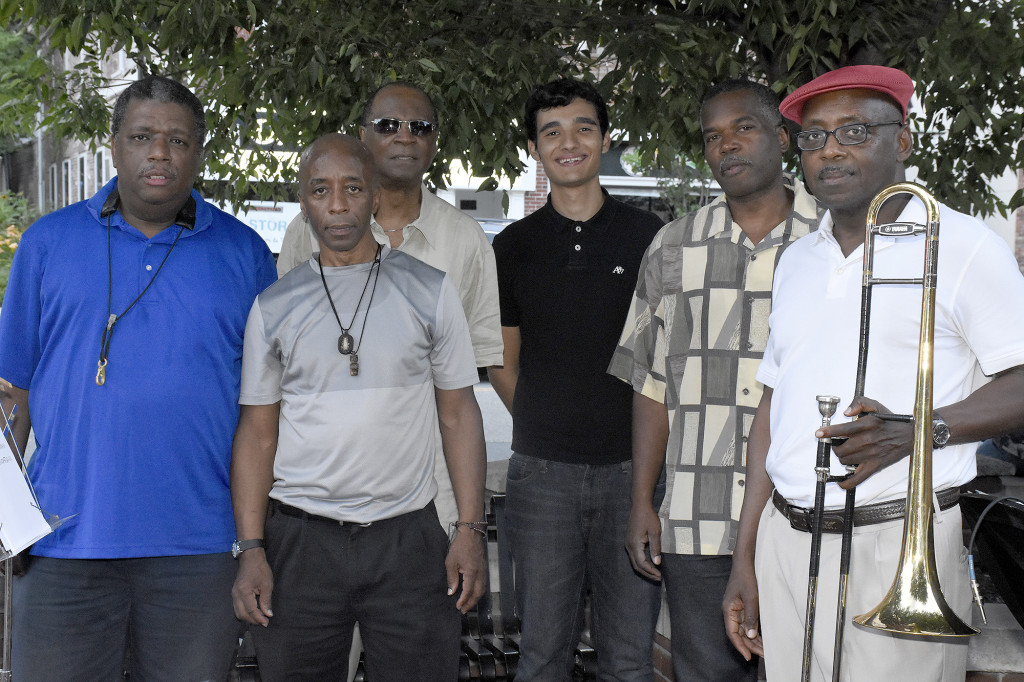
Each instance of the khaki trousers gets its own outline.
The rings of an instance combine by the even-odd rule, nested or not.
[[[877,682],[881,680],[912,680],[916,682],[964,682],[969,638],[948,639],[944,641],[912,639],[854,625],[851,619],[873,609],[887,593],[895,576],[901,547],[904,522],[900,519],[854,529],[841,674],[842,682]],[[800,680],[807,592],[811,533],[794,530],[770,500],[762,512],[758,531],[755,560],[768,682],[789,682]],[[963,545],[959,505],[934,515],[934,543],[939,579],[946,601],[960,617],[969,623],[972,613],[966,550]],[[811,680],[831,680],[842,535],[824,533],[822,540]]]

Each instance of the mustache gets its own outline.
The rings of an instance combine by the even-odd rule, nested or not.
[[[154,172],[157,174],[173,179],[177,178],[177,173],[170,168],[153,164],[143,167],[138,174],[140,178]]]
[[[825,166],[819,170],[816,176],[819,180],[829,176],[833,176],[845,174],[850,175],[854,174],[849,168],[841,166]]]
[[[746,165],[748,166],[752,165],[750,161],[736,155],[729,155],[722,160],[719,165],[719,172],[724,173],[727,168],[739,165]]]

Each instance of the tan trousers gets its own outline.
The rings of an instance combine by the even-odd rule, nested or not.
[[[855,528],[852,548],[841,676],[842,682],[878,682],[882,680],[925,682],[964,682],[968,644],[968,638],[949,639],[943,642],[912,639],[854,625],[851,619],[873,609],[888,592],[896,573],[903,533],[903,519]],[[789,682],[800,680],[811,533],[794,530],[770,500],[760,516],[755,561],[768,682]],[[971,608],[967,554],[962,541],[960,508],[956,506],[934,515],[934,543],[939,579],[946,601],[960,617],[970,624]],[[823,534],[822,542],[811,680],[832,680],[841,541],[840,534]]]

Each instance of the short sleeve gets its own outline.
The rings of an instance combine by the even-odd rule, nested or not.
[[[239,403],[249,405],[268,405],[278,402],[282,397],[281,384],[283,373],[283,365],[279,355],[266,335],[263,315],[258,297],[252,307],[249,314],[244,335],[240,394]]]
[[[468,321],[477,366],[484,367],[501,364],[503,360],[503,345],[501,332],[499,295],[494,252],[479,226],[473,220],[475,233],[467,241],[472,242],[462,275],[459,294]]]
[[[990,232],[986,232],[963,270],[961,280],[955,283],[953,318],[986,375],[991,375],[1024,364],[1024,299],[1024,278],[1006,243]]]
[[[442,282],[436,310],[436,321],[430,358],[434,385],[439,389],[452,390],[474,385],[479,379],[469,329],[460,299],[449,277],[445,275]]]
[[[608,369],[609,373],[630,384],[634,391],[661,403],[665,403],[666,383],[666,337],[663,289],[662,247],[660,239],[655,239],[646,252],[641,263],[637,283],[622,332]]]
[[[39,335],[41,312],[41,289],[43,273],[45,268],[45,251],[34,237],[33,230],[29,229],[24,235],[14,255],[0,317],[0,376],[18,388],[29,389],[34,374],[41,357],[41,343]]]

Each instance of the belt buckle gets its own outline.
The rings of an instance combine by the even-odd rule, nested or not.
[[[790,522],[791,528],[800,532],[813,533],[813,524],[814,510],[799,508],[788,504],[788,517]],[[821,533],[840,534],[844,531],[844,521],[841,515],[835,513],[823,512],[821,522]]]
[[[806,510],[787,504],[787,511],[786,515],[788,518],[792,529],[802,532],[809,532],[811,525],[811,520]]]

